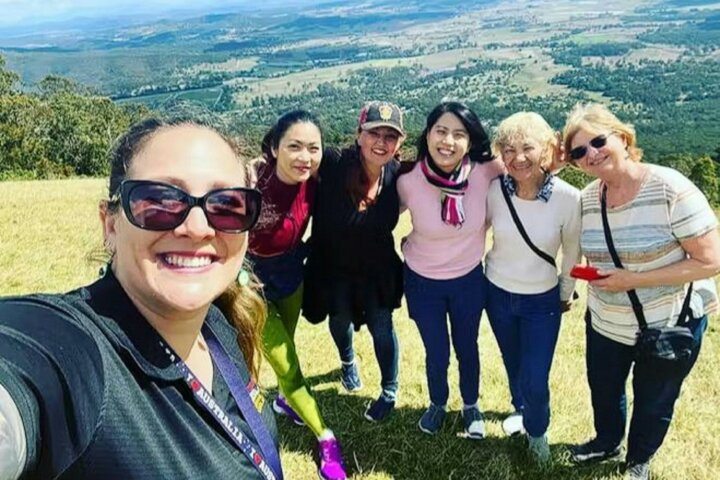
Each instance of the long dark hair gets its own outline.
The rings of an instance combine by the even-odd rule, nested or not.
[[[439,103],[427,116],[425,128],[419,136],[417,142],[417,156],[416,160],[422,160],[429,155],[427,141],[427,134],[443,114],[448,113],[452,113],[460,120],[468,132],[470,141],[470,148],[468,155],[471,161],[479,163],[483,163],[492,160],[491,147],[489,138],[476,114],[468,107],[462,103],[454,101]]]
[[[263,138],[261,145],[262,154],[266,161],[272,162],[276,159],[272,152],[273,149],[277,151],[280,141],[286,132],[294,125],[298,123],[310,123],[316,126],[320,132],[322,139],[322,129],[319,120],[311,113],[305,110],[300,109],[288,112],[279,117],[275,123],[266,134]]]
[[[248,167],[241,157],[237,142],[213,125],[193,119],[179,118],[168,120],[150,118],[132,125],[116,142],[109,156],[110,170],[108,197],[103,203],[109,215],[118,215],[120,201],[118,196],[121,183],[126,178],[132,162],[143,149],[154,135],[163,130],[186,126],[194,126],[207,129],[216,133],[223,138],[237,155],[239,167],[244,170],[247,182],[249,182]],[[237,340],[247,365],[254,378],[258,380],[262,347],[262,333],[266,319],[266,305],[260,293],[260,282],[251,274],[251,281],[247,286],[234,282],[213,302],[238,331]],[[249,270],[249,266],[245,260],[244,268]]]

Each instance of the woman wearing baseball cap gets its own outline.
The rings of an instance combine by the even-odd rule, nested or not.
[[[400,164],[396,156],[405,137],[402,112],[398,106],[387,102],[371,101],[361,108],[355,144],[347,148],[325,150],[319,174],[310,245],[311,249],[306,266],[303,314],[310,321],[317,324],[329,315],[330,330],[340,355],[343,385],[350,393],[362,389],[362,383],[353,347],[353,333],[366,323],[370,331],[381,375],[381,394],[366,408],[365,417],[371,421],[382,421],[394,409],[398,382],[398,344],[392,321],[392,310],[399,307],[402,294],[402,263],[395,250],[392,232],[398,221],[399,209],[396,181]]]

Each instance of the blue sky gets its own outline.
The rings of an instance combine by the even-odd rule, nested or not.
[[[261,0],[150,0],[0,0],[0,25],[11,26],[16,26],[83,17],[101,17],[119,15],[130,15],[155,14],[175,10],[183,10],[203,12],[209,12],[219,9],[226,11],[236,7],[240,8],[254,5],[261,5],[289,3],[279,0],[273,1]],[[291,3],[312,3],[308,1],[302,2],[297,1]]]

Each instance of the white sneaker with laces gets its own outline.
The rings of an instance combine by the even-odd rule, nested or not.
[[[512,436],[526,433],[524,428],[523,421],[523,417],[522,412],[516,411],[504,419],[502,423],[502,428],[505,434],[509,436]]]

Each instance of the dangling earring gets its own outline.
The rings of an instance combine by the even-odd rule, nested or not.
[[[108,273],[108,272],[111,268],[111,261],[110,259],[107,263],[101,266],[98,272],[99,278],[104,278]]]
[[[239,286],[244,287],[248,286],[250,282],[250,275],[248,271],[246,269],[242,268],[239,272],[237,276],[237,282]]]
[[[115,252],[110,243],[106,239],[104,242],[104,250],[109,256],[105,264],[100,267],[98,272],[99,278],[103,278],[107,275],[111,268],[112,262],[115,255]]]

